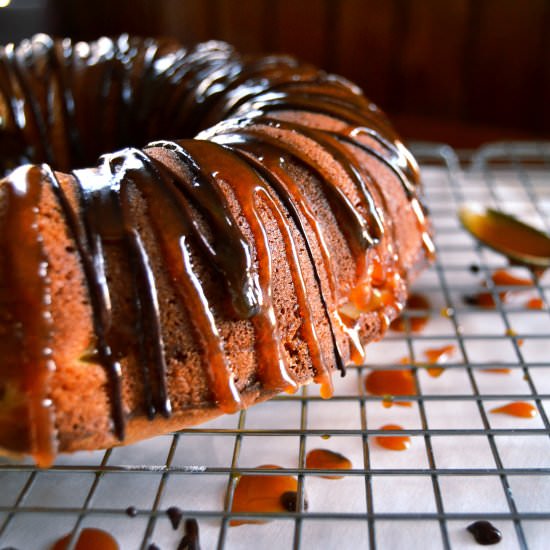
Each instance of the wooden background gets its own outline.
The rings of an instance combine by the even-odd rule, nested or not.
[[[368,96],[389,112],[407,138],[445,139],[455,145],[472,145],[488,139],[550,137],[550,0],[117,0],[95,0],[91,3],[68,0],[48,0],[44,24],[47,31],[80,39],[128,32],[152,36],[169,35],[188,43],[214,38],[230,41],[242,52],[288,52],[349,78],[359,84]]]

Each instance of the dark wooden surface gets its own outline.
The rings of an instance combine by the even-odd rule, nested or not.
[[[123,32],[154,36],[170,35],[188,44],[213,38],[227,40],[245,53],[288,52],[356,81],[368,96],[390,113],[403,133],[410,138],[432,138],[473,146],[488,136],[507,138],[550,138],[550,0],[155,0],[94,0],[93,4],[69,0],[48,0],[49,17],[44,19],[44,30],[81,39],[91,39],[103,34],[114,35]],[[0,31],[4,13],[0,12]]]

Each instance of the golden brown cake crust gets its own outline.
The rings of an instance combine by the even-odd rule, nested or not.
[[[6,72],[0,74],[0,105],[6,121],[0,135],[5,151],[4,170],[30,159],[0,182],[0,354],[8,359],[0,364],[0,446],[10,452],[31,453],[40,464],[49,464],[57,452],[111,447],[194,425],[316,381],[324,397],[331,396],[331,372],[364,359],[363,345],[380,337],[405,303],[409,281],[432,254],[429,227],[418,197],[418,174],[414,160],[399,141],[383,114],[349,82],[287,57],[242,58],[226,44],[212,41],[187,50],[172,42],[123,37],[86,44],[55,41],[41,35],[16,47],[0,49]],[[102,156],[95,168],[82,168],[104,151],[158,139],[143,149],[129,148]],[[20,98],[26,117],[18,117],[11,99]],[[194,139],[182,139],[217,121]]]

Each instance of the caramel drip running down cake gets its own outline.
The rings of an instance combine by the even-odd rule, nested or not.
[[[58,452],[104,448],[194,425],[315,381],[322,397],[331,397],[333,372],[364,359],[363,345],[379,338],[404,306],[410,281],[433,253],[429,227],[419,196],[417,166],[382,112],[350,82],[287,56],[247,57],[222,42],[207,42],[188,49],[172,41],[122,37],[85,43],[40,36],[0,49],[0,138],[3,179],[0,183],[0,444],[7,453],[31,454],[40,465],[49,465]]]

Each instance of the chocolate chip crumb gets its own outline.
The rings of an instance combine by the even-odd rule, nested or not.
[[[200,550],[199,533],[199,528],[198,523],[194,518],[190,518],[185,521],[185,534],[180,543],[177,550]]]
[[[297,491],[288,491],[281,494],[280,500],[282,505],[287,511],[291,512],[295,512],[297,509]],[[308,502],[304,498],[304,510],[308,510]]]
[[[182,510],[177,507],[173,506],[174,507],[169,507],[166,511],[171,523],[174,530],[178,528],[182,518],[183,514]]]
[[[476,521],[476,522],[468,526],[467,529],[473,536],[477,543],[481,545],[491,545],[499,543],[502,539],[502,534],[497,528],[488,521]]]
[[[125,511],[126,514],[130,517],[136,517],[138,513],[137,508],[133,506],[129,506]]]

